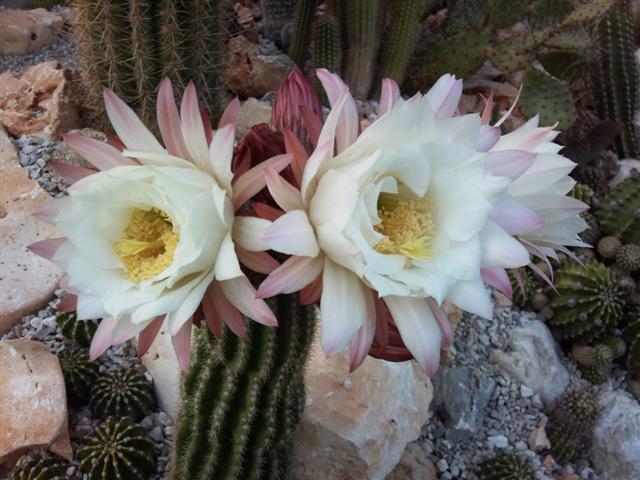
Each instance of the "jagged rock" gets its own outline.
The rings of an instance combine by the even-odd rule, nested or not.
[[[239,111],[237,128],[236,133],[236,138],[241,139],[248,133],[252,126],[261,123],[265,123],[270,124],[272,107],[267,103],[253,98],[249,98],[244,102]]]
[[[0,15],[0,55],[22,55],[35,52],[54,40],[61,31],[63,24],[63,18],[59,15],[41,8],[33,10],[18,10],[4,9]]]
[[[438,471],[436,466],[428,459],[428,454],[423,447],[416,443],[410,443],[407,447],[399,463],[389,475],[384,480],[436,480]]]
[[[627,393],[620,390],[603,392],[598,399],[600,404],[603,408],[597,420],[594,430],[590,458],[596,471],[608,480],[640,480],[640,404]]]
[[[80,127],[80,109],[78,91],[76,83],[77,73],[64,68],[56,61],[47,61],[29,68],[21,74],[10,72],[0,74],[0,123],[11,134],[16,136],[27,135],[40,135],[58,137],[63,133]]]
[[[549,330],[543,322],[536,320],[529,321],[523,320],[524,323],[522,327],[515,328],[510,331],[507,351],[493,350],[490,355],[490,360],[498,365],[501,370],[517,380],[533,389],[548,406],[552,405],[556,399],[565,389],[569,382],[569,373],[560,361],[557,351],[557,347]]]
[[[428,409],[432,395],[432,387],[415,362],[392,363],[368,357],[352,375],[348,375],[348,351],[327,360],[317,341],[312,352],[306,377],[307,389],[307,401],[304,415],[293,440],[295,447],[290,476],[292,480],[323,480],[327,479],[356,480],[381,480],[392,471],[402,457],[408,443],[417,438],[428,415]]]
[[[19,166],[15,149],[5,132],[0,127],[0,262],[2,274],[0,280],[0,333],[10,330],[22,316],[37,310],[50,300],[63,273],[53,264],[33,254],[25,247],[37,241],[60,236],[56,228],[33,218],[30,214],[51,199],[35,180],[27,179],[27,171]]]
[[[68,416],[64,380],[58,359],[46,349],[42,343],[26,339],[0,341],[0,365],[2,365],[2,380],[0,384],[0,463],[14,459],[29,449],[46,448],[70,459],[72,454],[68,431]]]

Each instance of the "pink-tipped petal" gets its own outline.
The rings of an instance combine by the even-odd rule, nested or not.
[[[278,173],[271,168],[266,168],[265,172],[267,187],[272,196],[278,205],[286,212],[293,210],[302,210],[305,208],[302,201],[301,192],[288,182]]]
[[[265,170],[270,167],[278,173],[288,166],[292,160],[293,156],[289,154],[283,154],[271,158],[259,164],[252,168],[243,175],[235,182],[233,190],[233,204],[235,209],[237,209],[266,186]]]
[[[300,187],[305,166],[309,158],[304,146],[293,132],[289,130],[284,130],[283,134],[286,152],[293,155],[293,159],[291,163],[291,167],[296,181],[296,186]]]
[[[204,127],[205,137],[207,145],[211,144],[213,137],[213,132],[212,125],[208,114],[206,109],[204,105],[200,105],[199,110],[202,121]]]
[[[172,342],[181,371],[186,373],[188,371],[190,358],[191,346],[191,341],[192,321],[188,320],[183,325],[176,334],[177,335],[172,336]]]
[[[69,147],[80,155],[86,160],[100,170],[107,170],[118,166],[129,165],[138,165],[139,163],[132,159],[122,155],[121,151],[112,146],[107,143],[75,133],[68,133],[63,136],[64,140],[69,146]]]
[[[57,310],[63,312],[72,312],[76,311],[77,307],[78,300],[78,296],[74,294],[68,294],[59,301],[56,307]]]
[[[314,147],[317,146],[320,133],[322,129],[322,122],[316,113],[310,108],[303,105],[300,108],[300,113],[308,135],[311,142]]]
[[[120,139],[128,149],[158,153],[164,153],[165,150],[152,133],[147,128],[130,107],[125,104],[114,92],[108,89],[104,89],[103,94],[107,114],[115,131]]]
[[[360,366],[365,359],[371,347],[375,335],[376,325],[376,308],[373,291],[369,289],[365,288],[366,314],[364,323],[357,332],[355,337],[351,343],[349,370],[351,374]]]
[[[207,141],[204,123],[198,104],[197,96],[194,84],[190,82],[185,90],[181,105],[180,115],[181,117],[181,130],[187,148],[194,163],[203,171],[210,171],[209,162],[209,144]]]
[[[266,252],[256,252],[250,251],[236,245],[236,253],[241,263],[250,269],[256,272],[266,274],[268,275],[280,265],[273,257]]]
[[[557,293],[557,291],[555,285],[554,285],[552,280],[545,272],[532,262],[527,266],[530,268]]]
[[[236,96],[228,105],[223,113],[221,117],[218,125],[218,129],[222,129],[228,125],[232,126],[232,130],[235,130],[240,109],[240,100]]]
[[[51,160],[49,164],[57,174],[63,178],[68,184],[73,184],[78,181],[86,177],[96,173],[96,171],[89,169],[72,165],[55,160]]]
[[[374,298],[376,309],[376,323],[375,340],[384,350],[388,345],[389,333],[389,324],[394,323],[388,308],[383,299],[374,294]]]
[[[481,126],[479,136],[476,145],[476,150],[483,152],[488,152],[499,140],[501,135],[499,127],[493,127],[486,125]]]
[[[314,281],[321,272],[323,267],[323,259],[319,256],[314,258],[293,256],[289,258],[266,278],[259,287],[257,294],[257,298],[266,298],[274,296],[281,293],[292,293],[300,290]]]
[[[167,76],[162,82],[159,90],[157,102],[157,116],[159,129],[165,146],[170,154],[185,160],[191,160],[191,156],[184,140],[181,128],[181,122],[174,96],[171,80]]]
[[[507,233],[502,227],[491,221],[487,221],[484,227],[480,233],[480,237],[482,261],[482,266],[488,267],[509,268],[515,268],[527,265],[530,261],[528,252],[522,244]]]
[[[256,216],[270,221],[274,221],[284,214],[285,212],[270,206],[262,202],[255,202],[252,207],[254,211]]]
[[[90,348],[90,357],[91,361],[95,360],[103,354],[112,344],[112,334],[118,323],[113,317],[107,315],[100,323],[93,337]]]
[[[305,167],[301,183],[301,191],[303,199],[306,205],[310,200],[313,190],[311,186],[316,184],[316,176],[322,165],[330,159],[333,151],[333,138],[326,140],[316,148],[311,155]]]
[[[146,354],[152,344],[157,336],[162,326],[164,320],[166,316],[158,316],[147,325],[140,333],[138,339],[138,356],[141,357]]]
[[[494,100],[494,93],[492,90],[486,102],[485,107],[481,116],[481,121],[482,125],[489,125],[491,118],[493,110]]]
[[[493,268],[483,267],[480,271],[482,279],[487,283],[500,291],[510,298],[512,298],[513,293],[512,286],[507,273],[505,269],[499,268]]]
[[[533,163],[536,157],[536,153],[519,150],[502,150],[488,153],[486,157],[486,168],[494,175],[508,177],[514,179],[518,177],[528,169]]]
[[[495,127],[499,127],[511,114],[516,106],[523,88],[523,85],[521,84],[517,94],[511,106],[507,112],[496,122]]]
[[[64,238],[55,238],[51,239],[48,239],[36,242],[32,244],[27,247],[30,251],[39,256],[48,260],[52,258],[60,245],[67,240]]]
[[[358,135],[359,119],[355,102],[353,98],[349,93],[347,85],[341,80],[339,76],[331,73],[325,69],[317,69],[316,74],[327,94],[332,109],[337,107],[340,111],[335,130],[336,145],[337,153],[340,153],[350,146],[356,139]],[[346,96],[343,108],[339,105],[342,95]],[[322,133],[319,143],[323,142]],[[329,122],[328,118],[325,127]]]
[[[503,196],[496,204],[489,217],[500,226],[508,233],[513,236],[531,232],[541,227],[544,223],[541,217],[532,210],[519,203],[509,196]]]
[[[209,151],[209,158],[214,175],[221,187],[226,190],[231,190],[233,175],[231,168],[233,154],[234,140],[234,124],[228,124],[215,132]]]
[[[445,349],[449,347],[453,339],[453,332],[448,318],[446,314],[436,300],[429,296],[426,300],[429,307],[431,311],[439,325],[442,336],[441,344],[441,348]]]
[[[302,288],[299,295],[301,304],[306,305],[310,305],[315,303],[319,301],[321,297],[322,291],[322,277],[320,274],[316,279],[306,286]]]
[[[70,197],[60,197],[52,200],[46,204],[36,210],[32,215],[39,220],[49,223],[53,224],[58,214],[65,209],[68,205],[70,201]]]
[[[121,319],[113,330],[111,342],[112,346],[119,345],[133,338],[138,334],[138,330],[137,326],[132,324],[128,319]]]
[[[290,255],[294,255],[306,257],[316,257],[320,252],[320,248],[316,239],[314,230],[305,211],[303,210],[292,210],[279,218],[270,225],[261,239],[273,250]]]
[[[272,326],[277,326],[277,320],[269,307],[264,300],[256,298],[256,290],[251,284],[247,277],[243,276],[228,280],[218,282],[227,299],[234,306],[244,315],[263,325]]]
[[[449,74],[446,74],[439,78],[433,87],[427,92],[426,97],[434,113],[435,119],[444,119],[453,116],[457,109],[462,93],[462,81]]]
[[[209,293],[206,293],[202,301],[202,308],[205,318],[208,327],[213,334],[218,338],[222,338],[222,328],[224,323],[222,319],[218,313],[213,303],[213,301]]]
[[[232,331],[236,335],[241,338],[245,338],[246,334],[246,328],[244,320],[238,310],[228,300],[218,282],[214,281],[209,287],[207,293],[209,296],[217,313]]]
[[[400,98],[400,90],[398,84],[392,79],[388,78],[384,78],[382,81],[380,102],[378,111],[378,115],[381,116],[388,112],[393,108]]]

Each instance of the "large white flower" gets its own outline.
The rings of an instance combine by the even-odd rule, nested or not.
[[[158,96],[158,121],[164,144],[160,144],[133,112],[111,91],[105,91],[106,109],[115,130],[126,149],[122,152],[110,145],[72,134],[64,137],[68,144],[99,169],[100,173],[57,164],[60,172],[75,182],[68,190],[69,196],[54,201],[38,213],[39,217],[56,225],[65,238],[36,243],[30,248],[59,265],[68,274],[65,286],[75,295],[66,300],[67,306],[77,309],[78,319],[104,317],[91,345],[91,356],[95,358],[111,345],[124,341],[140,333],[140,350],[147,350],[166,317],[182,369],[187,367],[192,317],[201,302],[207,323],[218,334],[224,320],[236,334],[244,335],[241,313],[263,324],[276,325],[276,319],[264,301],[256,298],[256,292],[240,268],[238,257],[264,273],[271,271],[279,264],[266,254],[248,252],[236,248],[232,234],[235,220],[234,210],[265,186],[264,169],[268,167],[280,171],[290,162],[291,155],[275,157],[234,179],[231,168],[238,101],[233,101],[223,116],[217,131],[213,132],[201,115],[193,85],[186,89],[179,115],[169,80],[164,80]]]
[[[450,328],[440,306],[445,299],[463,309],[485,317],[492,316],[492,303],[482,278],[482,270],[518,267],[529,263],[528,250],[489,217],[514,178],[532,165],[534,154],[518,150],[488,151],[500,137],[499,129],[482,124],[480,115],[455,116],[463,83],[447,74],[426,94],[403,101],[395,84],[384,81],[379,118],[359,135],[357,110],[345,84],[336,76],[322,70],[318,72],[333,107],[317,139],[317,148],[307,160],[301,147],[289,139],[288,148],[304,166],[299,192],[273,171],[266,170],[268,188],[285,213],[274,220],[251,220],[255,235],[261,232],[266,246],[294,256],[273,272],[258,290],[260,297],[302,289],[302,300],[317,300],[321,290],[322,335],[323,347],[328,355],[336,354],[352,343],[351,369],[357,367],[369,350],[377,323],[390,313],[404,342],[423,369],[431,375],[437,367],[441,343],[450,340]]]

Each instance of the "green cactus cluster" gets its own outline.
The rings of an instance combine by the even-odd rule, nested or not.
[[[561,81],[542,71],[534,68],[529,68],[525,73],[523,79],[524,88],[519,101],[524,114],[529,118],[539,114],[543,125],[558,122],[561,129],[570,128],[576,117],[576,112],[572,95],[568,87],[564,85]]]
[[[217,339],[205,328],[196,328],[190,369],[183,377],[181,410],[178,415],[174,449],[175,457],[172,479],[271,479],[284,478],[291,450],[292,434],[300,418],[304,403],[304,367],[314,331],[314,307],[300,305],[291,294],[269,299],[270,306],[278,318],[279,326],[273,329],[248,320],[246,338],[238,338],[225,326],[221,339]]]
[[[490,459],[486,460],[479,465],[478,472],[478,476],[480,480],[534,480],[535,476],[533,470],[527,461],[514,455],[507,455],[503,454]]]
[[[77,457],[80,462],[80,469],[87,474],[88,480],[146,480],[153,467],[154,446],[145,429],[141,426],[132,422],[128,417],[117,418],[109,417],[84,439],[84,446],[77,452]]]
[[[100,377],[95,383],[91,391],[91,398],[90,403],[92,412],[100,418],[106,418],[110,416],[122,417],[127,416],[136,422],[146,416],[154,405],[153,388],[143,374],[133,369],[119,369]]]
[[[513,304],[523,308],[525,306],[531,301],[537,290],[537,284],[530,270],[526,268],[520,268],[516,270],[521,281],[519,281],[513,271],[509,270],[508,273],[512,288],[512,298]]]
[[[600,224],[600,228],[604,235],[617,237],[624,244],[640,244],[640,174],[636,173],[626,178],[625,180],[613,188],[598,204],[594,211],[594,213]]]
[[[98,319],[94,320],[78,320],[75,312],[65,312],[57,315],[56,322],[60,329],[62,334],[65,338],[74,342],[82,347],[89,347],[92,339],[99,325],[101,320]]]
[[[622,338],[612,336],[603,340],[592,346],[577,344],[573,345],[571,353],[577,364],[579,369],[586,380],[593,384],[598,384],[605,383],[611,375],[614,361],[622,357],[626,351],[626,344]]]
[[[567,391],[559,400],[554,410],[549,413],[546,430],[551,446],[551,453],[554,459],[560,464],[569,463],[575,459],[581,450],[587,446],[591,438],[594,423],[599,413],[599,407],[595,395],[587,389]]]
[[[54,458],[38,458],[30,461],[24,465],[15,469],[8,477],[9,480],[65,480],[68,478],[66,473],[71,464],[62,460]]]
[[[154,2],[147,0],[117,1],[109,0],[74,0],[76,19],[74,27],[78,54],[83,68],[87,112],[100,127],[108,128],[102,100],[102,90],[106,87],[110,88],[138,113],[147,126],[156,126],[156,109],[155,102],[160,82],[167,75],[181,93],[191,79],[197,87],[199,97],[211,115],[218,116],[223,104],[221,74],[233,2],[222,0],[161,0]]]
[[[628,307],[622,321],[622,336],[627,343],[627,358],[626,362],[628,369],[636,373],[640,373],[640,304],[634,303]]]
[[[64,378],[66,391],[68,400],[74,403],[84,402],[89,400],[92,388],[98,377],[99,370],[98,365],[90,360],[88,350],[84,349],[71,349],[61,353],[59,359]]]

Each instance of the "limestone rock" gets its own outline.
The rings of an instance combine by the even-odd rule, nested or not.
[[[0,74],[0,122],[8,132],[15,136],[26,135],[39,135],[59,137],[61,134],[80,126],[80,110],[77,86],[77,74],[63,67],[56,61],[47,61],[29,68],[22,74],[11,72]]]
[[[540,397],[547,406],[551,406],[557,398],[565,389],[569,382],[569,373],[560,361],[557,351],[557,347],[547,326],[540,320],[527,321],[522,327],[514,328],[509,333],[509,351],[493,350],[490,355],[490,360],[495,363],[506,373],[517,380],[533,389]]]
[[[438,471],[435,465],[428,459],[427,454],[423,447],[415,443],[410,443],[407,447],[399,463],[389,475],[384,480],[436,480]]]
[[[268,47],[252,43],[243,36],[239,35],[229,40],[228,45],[230,53],[230,60],[225,73],[227,87],[242,97],[262,97],[266,92],[276,91],[294,66],[292,60],[274,47]]]
[[[58,14],[39,8],[34,10],[13,10],[9,9],[3,10],[0,15],[0,55],[22,55],[35,52],[54,40],[62,29],[64,19]]]
[[[596,471],[600,473],[608,480],[640,480],[640,404],[625,392],[618,390],[601,393],[598,400],[603,409],[599,416],[594,429],[590,458]]]
[[[272,107],[267,103],[253,98],[249,98],[244,102],[239,111],[237,128],[236,133],[236,138],[241,139],[248,133],[252,126],[261,123],[265,123],[270,124]]]
[[[53,448],[56,452],[70,458],[71,452],[68,431],[68,416],[64,381],[59,362],[56,356],[47,351],[42,343],[25,339],[0,341],[0,366],[2,364],[0,388],[0,463],[10,460],[30,449],[39,448]]]
[[[55,265],[31,253],[26,247],[37,241],[59,236],[56,228],[37,220],[30,215],[33,211],[50,200],[48,194],[34,181],[27,178],[26,171],[19,166],[15,149],[4,131],[0,129],[0,264],[2,273],[0,279],[0,333],[10,330],[21,317],[38,309],[47,303],[53,295],[63,274]]]
[[[77,153],[63,140],[57,146],[53,153],[52,160],[54,160],[71,165],[96,170],[96,167],[90,163]],[[101,141],[102,142],[107,143],[107,136],[102,132],[94,130],[90,128],[84,128],[80,129],[72,130],[67,133],[78,134],[85,137]]]
[[[348,352],[326,360],[318,341],[312,351],[306,377],[307,389],[307,399],[305,413],[293,440],[295,446],[290,476],[291,480],[323,480],[328,479],[353,480],[381,480],[393,470],[405,451],[407,444],[417,438],[428,415],[428,409],[432,395],[432,387],[415,362],[392,363],[368,357],[352,375],[348,375]]]

